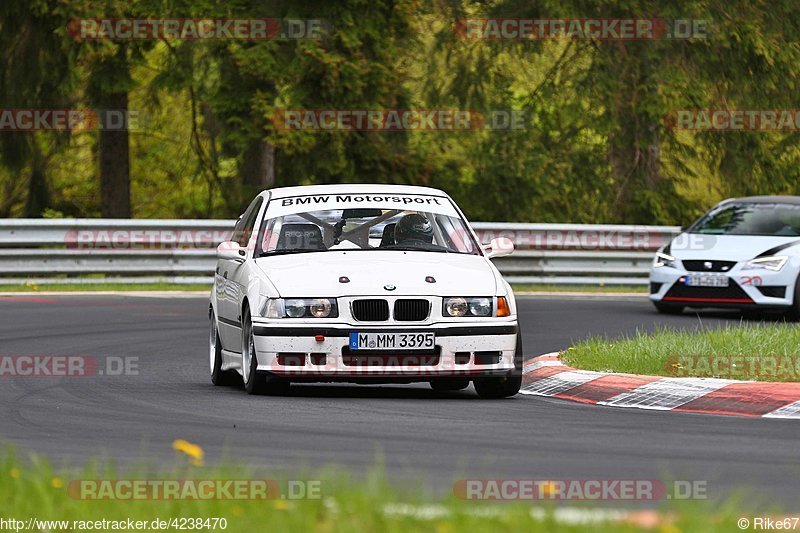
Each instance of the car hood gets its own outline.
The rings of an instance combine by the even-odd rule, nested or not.
[[[310,297],[384,295],[423,295],[442,296],[455,295],[472,296],[495,295],[497,283],[493,267],[484,257],[451,253],[408,252],[394,251],[366,251],[330,252],[298,254],[259,258],[256,263],[276,288],[282,297]],[[351,280],[347,283],[339,283],[340,276],[345,276]],[[393,285],[397,288],[391,292],[385,289],[385,285]],[[436,280],[433,284],[424,280],[430,275]]]
[[[684,233],[675,238],[669,246],[669,254],[679,259],[686,260],[703,260],[714,259],[719,260],[742,261],[749,260],[774,249],[789,244],[796,243],[800,246],[800,237],[747,236],[733,235],[720,235],[688,234]],[[800,247],[792,247],[778,252],[770,252],[780,254],[800,252]]]

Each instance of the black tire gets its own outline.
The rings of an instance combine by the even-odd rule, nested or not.
[[[659,302],[654,302],[654,306],[655,306],[659,313],[671,315],[678,315],[682,314],[684,310],[684,306],[677,305],[671,304],[666,304]]]
[[[226,371],[221,369],[222,361],[222,346],[219,337],[214,313],[211,310],[210,315],[209,350],[209,358],[211,378],[213,385],[218,386],[228,386],[236,384],[239,380],[238,374],[234,371]]]
[[[468,387],[470,382],[468,379],[460,378],[441,378],[430,381],[430,385],[433,390],[441,392],[462,390]]]
[[[258,363],[254,343],[253,328],[249,310],[245,309],[243,313],[242,326],[242,341],[243,375],[244,387],[247,393],[253,395],[267,394],[270,395],[279,395],[284,394],[288,391],[290,384],[288,380],[257,370]]]
[[[496,399],[510,397],[515,395],[520,391],[522,380],[523,353],[521,333],[518,333],[515,354],[515,369],[504,377],[496,378],[481,378],[474,381],[475,390],[482,399]]]

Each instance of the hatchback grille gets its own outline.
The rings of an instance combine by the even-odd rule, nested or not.
[[[705,260],[682,260],[682,264],[687,271],[721,272],[727,272],[731,270],[736,263],[735,261]]]
[[[701,304],[712,304],[717,303],[721,304],[752,303],[752,299],[747,294],[744,290],[732,281],[730,287],[695,287],[687,286],[679,280],[672,286],[663,299],[665,301],[675,301],[690,304],[694,303]]]
[[[386,321],[389,319],[389,306],[387,301],[382,299],[366,299],[364,300],[356,300],[352,302],[352,307],[353,317],[359,321],[369,321],[373,322]]]
[[[430,304],[427,300],[421,299],[398,299],[394,305],[394,319],[398,321],[423,321],[428,317],[430,310]]]

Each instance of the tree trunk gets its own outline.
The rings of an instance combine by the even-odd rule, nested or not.
[[[608,43],[604,47],[606,74],[616,80],[617,88],[610,106],[611,112],[609,118],[615,126],[609,133],[609,160],[616,182],[616,197],[614,203],[620,222],[633,223],[653,222],[659,214],[652,211],[652,206],[663,179],[660,166],[660,134],[659,129],[657,77],[648,49],[637,43]]]
[[[260,139],[256,139],[251,141],[243,156],[242,162],[240,168],[240,173],[244,191],[248,199],[265,189],[272,187],[275,183],[275,147],[270,143]]]
[[[131,218],[130,179],[129,140],[128,125],[107,124],[99,130],[99,163],[102,216],[106,218]],[[103,99],[105,103],[104,110],[122,111],[127,118],[128,102],[127,92],[106,94]]]
[[[32,167],[28,184],[28,192],[27,199],[24,211],[24,216],[30,218],[40,218],[45,210],[50,204],[50,194],[45,172],[46,162],[38,149],[34,146],[31,162]]]
[[[127,44],[123,43],[116,44],[117,48],[115,55],[98,59],[91,65],[87,93],[89,100],[100,119],[98,138],[98,160],[102,218],[131,218],[129,139],[128,108],[128,93],[133,83],[130,77],[130,69],[127,53]]]

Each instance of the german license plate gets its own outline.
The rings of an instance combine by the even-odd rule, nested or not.
[[[431,332],[423,333],[391,333],[351,332],[349,337],[351,350],[403,350],[426,349],[433,349],[435,345],[435,334]]]
[[[728,287],[730,279],[725,275],[687,275],[685,281],[685,286],[702,287]]]

